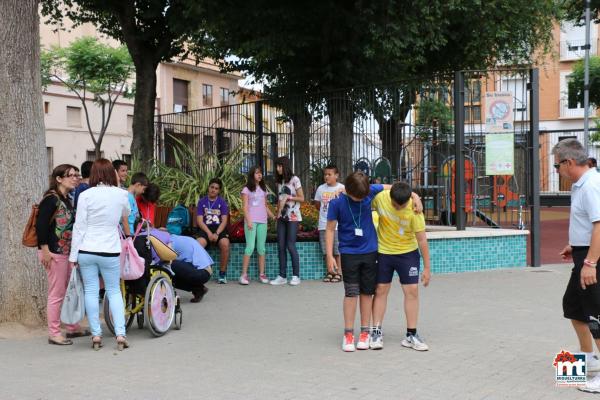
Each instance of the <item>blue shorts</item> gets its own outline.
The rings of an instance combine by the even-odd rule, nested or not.
[[[398,274],[399,278],[401,284],[418,284],[420,268],[420,254],[418,250],[413,251],[408,253],[393,255],[378,253],[378,264],[377,283],[384,284],[391,283],[393,276],[395,270]]]

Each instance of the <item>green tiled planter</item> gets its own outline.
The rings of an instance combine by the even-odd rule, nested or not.
[[[428,239],[431,257],[432,274],[451,273],[496,269],[522,267],[526,266],[527,231],[513,231],[491,230],[485,230],[469,231],[462,232],[446,232],[442,235],[438,232],[428,232]],[[326,269],[319,242],[297,242],[297,247],[300,258],[300,279],[309,280],[322,279],[326,273]],[[243,252],[245,247],[245,243],[232,243],[227,275],[228,280],[235,280],[240,276]],[[279,272],[277,249],[277,243],[266,243],[266,274],[271,279],[275,278]],[[249,273],[250,278],[254,280],[258,279],[256,251],[251,258]],[[219,262],[218,250],[210,248],[209,252],[215,261],[215,272],[218,268]],[[288,279],[292,274],[291,260],[288,254]],[[219,275],[215,273],[214,279]]]

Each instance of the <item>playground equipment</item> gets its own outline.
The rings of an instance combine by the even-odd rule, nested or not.
[[[394,178],[392,174],[392,169],[390,161],[384,157],[380,157],[372,162],[365,157],[361,157],[355,162],[353,167],[354,171],[360,171],[364,173],[369,177],[371,181],[385,184],[389,184],[393,182]]]

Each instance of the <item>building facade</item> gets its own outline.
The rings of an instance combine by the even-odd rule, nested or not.
[[[166,63],[161,63],[157,70],[157,94],[155,114],[162,114],[234,104],[237,102],[238,80],[242,78],[240,74],[223,74],[212,60],[204,59],[198,62],[191,59],[184,59]],[[79,166],[83,161],[95,159],[93,143],[88,128],[84,109],[79,98],[58,81],[54,81],[43,91],[43,96],[49,171],[55,166],[66,162]],[[130,159],[130,148],[132,140],[132,129],[134,105],[133,99],[120,97],[114,108],[101,148],[103,156],[110,159]],[[55,26],[40,24],[41,45],[47,49],[53,46],[66,47],[74,40],[83,36],[94,36],[104,43],[117,47],[119,43],[98,33],[93,25],[87,24],[74,28],[67,20],[65,26],[66,30],[55,30]],[[100,125],[101,109],[91,103],[91,95],[88,104],[88,113],[92,130],[98,132]]]

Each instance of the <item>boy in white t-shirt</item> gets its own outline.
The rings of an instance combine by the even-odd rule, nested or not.
[[[344,185],[338,182],[339,172],[335,165],[327,165],[324,169],[324,177],[325,183],[319,186],[316,192],[314,202],[315,207],[319,210],[319,225],[318,223],[320,245],[325,258],[326,255],[325,234],[326,230],[328,205],[330,200],[338,196],[339,192],[344,189]],[[338,246],[338,234],[336,229],[334,239],[334,254],[338,268],[337,272],[341,271],[341,261]],[[341,282],[341,275],[338,273],[327,273],[326,277],[322,280],[325,282]]]

